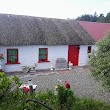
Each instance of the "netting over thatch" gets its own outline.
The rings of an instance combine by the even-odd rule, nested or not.
[[[93,44],[94,42],[94,41],[91,37],[82,27],[78,22],[74,20],[60,19],[47,18],[35,17],[26,16],[6,14],[0,14],[0,45],[2,46],[23,45],[61,45],[70,45]]]

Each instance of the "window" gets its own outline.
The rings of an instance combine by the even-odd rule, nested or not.
[[[19,64],[18,61],[18,49],[7,49],[7,64]]]
[[[91,46],[88,46],[88,53],[91,53]]]
[[[48,49],[46,48],[39,48],[39,62],[48,62]]]

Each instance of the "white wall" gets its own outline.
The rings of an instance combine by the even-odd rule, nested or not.
[[[87,65],[89,60],[88,55],[88,51],[87,53],[88,49],[88,46],[91,46],[91,50],[94,50],[92,49],[96,50],[96,46],[92,45],[80,45],[79,58],[79,62],[78,66],[83,66]]]
[[[3,68],[4,68],[6,72],[21,71],[22,71],[22,66],[26,66],[24,65],[30,66],[35,65],[33,64],[37,63],[39,64],[38,65],[37,69],[49,69],[52,63],[53,66],[55,66],[55,62],[57,58],[66,58],[64,59],[68,60],[68,47],[67,45],[51,46],[40,45],[36,46],[35,45],[31,46],[16,46],[12,47],[8,46],[10,47],[6,46],[4,47],[0,46],[0,53],[3,53],[5,60],[1,63],[3,63]],[[12,48],[18,48],[19,63],[21,64],[12,64],[6,65],[7,61],[7,54],[6,56],[7,49],[11,49]],[[39,52],[38,54],[39,47],[40,48],[48,48],[48,60],[51,62],[49,62],[38,63],[38,57]]]
[[[5,52],[6,54],[5,49],[5,47],[1,46],[0,47],[0,54],[3,54],[3,57],[6,58]],[[2,67],[4,70],[5,66],[5,60],[2,60]]]
[[[24,65],[30,66],[34,65],[36,62],[38,65],[36,69],[49,69],[51,67],[51,63],[54,67],[55,66],[55,62],[57,58],[65,58],[68,62],[68,47],[67,45],[51,46],[40,45],[36,46],[35,45],[31,46],[18,46],[12,47],[4,46],[6,47],[0,46],[0,54],[2,54],[3,53],[5,60],[2,61],[3,67],[4,68],[6,72],[21,71],[22,71],[22,66],[26,66]],[[19,63],[21,64],[12,64],[6,65],[7,61],[7,57],[6,53],[8,48],[12,49],[10,48],[18,48]],[[88,59],[89,61],[87,50],[89,45],[80,45],[78,66],[83,66],[88,64]],[[48,48],[48,60],[51,62],[48,62],[38,63],[38,54],[39,54],[38,52],[39,48]],[[92,49],[96,50],[96,46],[92,45]]]

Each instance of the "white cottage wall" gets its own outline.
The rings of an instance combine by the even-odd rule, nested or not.
[[[88,46],[91,46],[91,52],[93,49],[96,50],[96,46],[92,45],[80,45],[79,58],[79,64],[77,65],[82,66],[88,65],[89,58],[88,57]]]
[[[77,65],[82,66],[86,65],[87,61],[87,50],[88,46],[86,45],[80,45],[79,58],[79,64]]]
[[[97,49],[96,45],[92,45],[92,51],[94,50],[98,50]]]
[[[12,46],[7,47],[9,46],[2,47],[1,45],[0,49],[0,53],[3,53],[5,59],[4,59],[3,63],[3,67],[6,72],[22,71],[22,66],[26,66],[24,65],[30,66],[34,65],[36,62],[37,64],[38,65],[36,69],[50,69],[52,63],[53,66],[55,66],[56,59],[59,58],[66,58],[64,59],[68,60],[68,45],[51,46],[41,45],[32,45],[30,46],[14,46],[10,47]],[[12,49],[17,48],[18,50],[18,59],[20,64],[6,64],[7,62],[7,49],[11,49],[12,47]],[[48,48],[48,61],[50,62],[46,62],[38,63],[39,48]]]
[[[0,47],[0,54],[3,54],[3,57],[6,58],[5,53],[5,47],[1,46]],[[5,59],[3,59],[2,62],[2,67],[4,70],[5,66]]]
[[[26,66],[24,65],[30,66],[34,65],[36,62],[37,64],[38,65],[36,69],[40,70],[43,69],[50,69],[52,64],[53,67],[55,67],[55,63],[57,58],[65,58],[68,62],[68,45],[51,46],[41,45],[32,45],[30,46],[14,46],[10,47],[6,46],[0,46],[0,54],[3,54],[5,59],[2,61],[3,67],[3,69],[7,72],[22,71],[22,66]],[[80,45],[78,66],[84,66],[88,64],[88,59],[89,61],[87,50],[89,45]],[[11,49],[12,48],[16,48],[18,49],[19,63],[21,64],[6,64],[7,62],[7,49]],[[39,48],[48,48],[48,61],[50,62],[46,62],[38,63],[38,58],[39,52],[38,54]],[[94,45],[90,46],[93,47],[90,49],[94,50],[92,49],[96,50],[96,46]]]

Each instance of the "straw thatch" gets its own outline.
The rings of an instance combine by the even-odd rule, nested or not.
[[[28,45],[79,45],[84,44],[82,45],[93,44],[94,42],[94,41],[90,36],[82,27],[78,22],[74,20],[62,19],[45,18],[37,17],[26,16],[18,15],[4,14],[0,14],[0,44],[1,46],[5,46]]]

